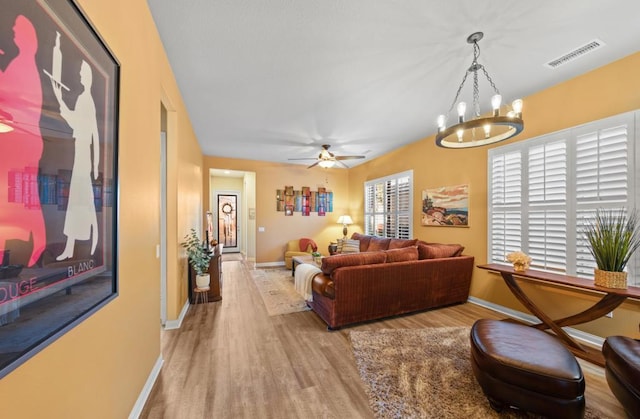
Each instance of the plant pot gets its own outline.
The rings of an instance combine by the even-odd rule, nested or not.
[[[608,288],[625,289],[627,288],[627,272],[620,272],[604,271],[596,268],[594,271],[594,281],[595,285]]]
[[[209,287],[210,283],[210,276],[209,274],[205,274],[203,275],[196,275],[196,287],[199,288],[205,288]]]

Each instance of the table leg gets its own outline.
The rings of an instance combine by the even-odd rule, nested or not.
[[[611,312],[626,300],[626,296],[615,294],[607,294],[595,304],[587,309],[581,312],[571,316],[554,320],[554,323],[561,327],[574,325],[588,322],[599,318]],[[532,326],[542,330],[546,329],[544,324],[540,323]]]
[[[567,345],[580,351],[586,351],[581,345],[568,335],[565,331],[540,309],[526,295],[519,286],[510,273],[502,272],[501,274],[506,284],[517,299],[533,314],[537,317],[549,328],[556,334],[558,338],[565,342]]]

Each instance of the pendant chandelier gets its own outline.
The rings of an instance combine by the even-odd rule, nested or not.
[[[486,70],[478,61],[480,50],[478,43],[483,37],[483,32],[475,32],[467,37],[467,43],[472,44],[474,49],[474,55],[472,64],[467,70],[455,96],[447,115],[439,115],[437,120],[438,130],[436,137],[436,144],[441,147],[448,148],[467,148],[487,145],[511,138],[523,131],[522,108],[523,103],[521,99],[514,100],[511,105],[512,109],[504,116],[500,115],[502,96]],[[478,78],[478,72],[482,72],[493,89],[494,94],[491,98],[491,104],[493,111],[491,116],[481,116],[480,112]],[[458,102],[461,91],[470,73],[473,78],[473,116],[465,121],[467,106],[465,102]],[[453,109],[457,102],[457,121],[455,125],[447,126],[447,117]]]

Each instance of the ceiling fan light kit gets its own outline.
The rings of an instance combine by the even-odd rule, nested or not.
[[[338,164],[345,168],[349,168],[346,164],[342,163],[342,160],[361,159],[365,158],[365,156],[358,155],[346,156],[337,156],[332,153],[328,151],[331,145],[324,144],[320,153],[317,158],[291,158],[288,160],[317,160],[307,168],[311,168],[317,165],[323,168],[330,168]]]
[[[478,43],[484,36],[482,32],[475,32],[467,37],[467,43],[472,44],[474,49],[473,61],[465,74],[447,114],[439,115],[437,119],[438,131],[436,135],[436,144],[441,147],[448,148],[468,148],[488,145],[509,139],[522,132],[524,125],[522,114],[523,101],[519,99],[514,100],[511,105],[512,109],[505,115],[500,115],[500,108],[502,104],[502,96],[483,65],[478,63],[480,52]],[[481,117],[479,100],[478,71],[482,72],[494,91],[491,101],[493,111],[492,115]],[[471,119],[465,120],[467,106],[465,102],[457,102],[467,78],[471,74],[473,78],[473,115]],[[447,117],[457,103],[457,123],[447,127]]]

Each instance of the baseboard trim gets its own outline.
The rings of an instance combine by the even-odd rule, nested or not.
[[[169,320],[165,322],[164,329],[165,330],[179,329],[181,326],[182,322],[188,311],[190,305],[188,300],[187,300],[184,305],[178,317],[178,319],[174,320]]]
[[[480,299],[470,296],[467,301],[469,302],[497,312],[525,323],[532,324],[540,322],[538,318],[532,315],[515,310]],[[604,342],[604,338],[569,327],[565,327],[564,329],[571,337],[590,345],[601,348]]]
[[[132,410],[129,415],[129,419],[138,419],[143,409],[145,404],[156,381],[162,368],[164,361],[161,354],[159,356],[134,406]]]
[[[270,267],[285,266],[285,265],[284,261],[281,261],[277,262],[270,262],[256,263],[255,266],[257,268],[266,267]]]

